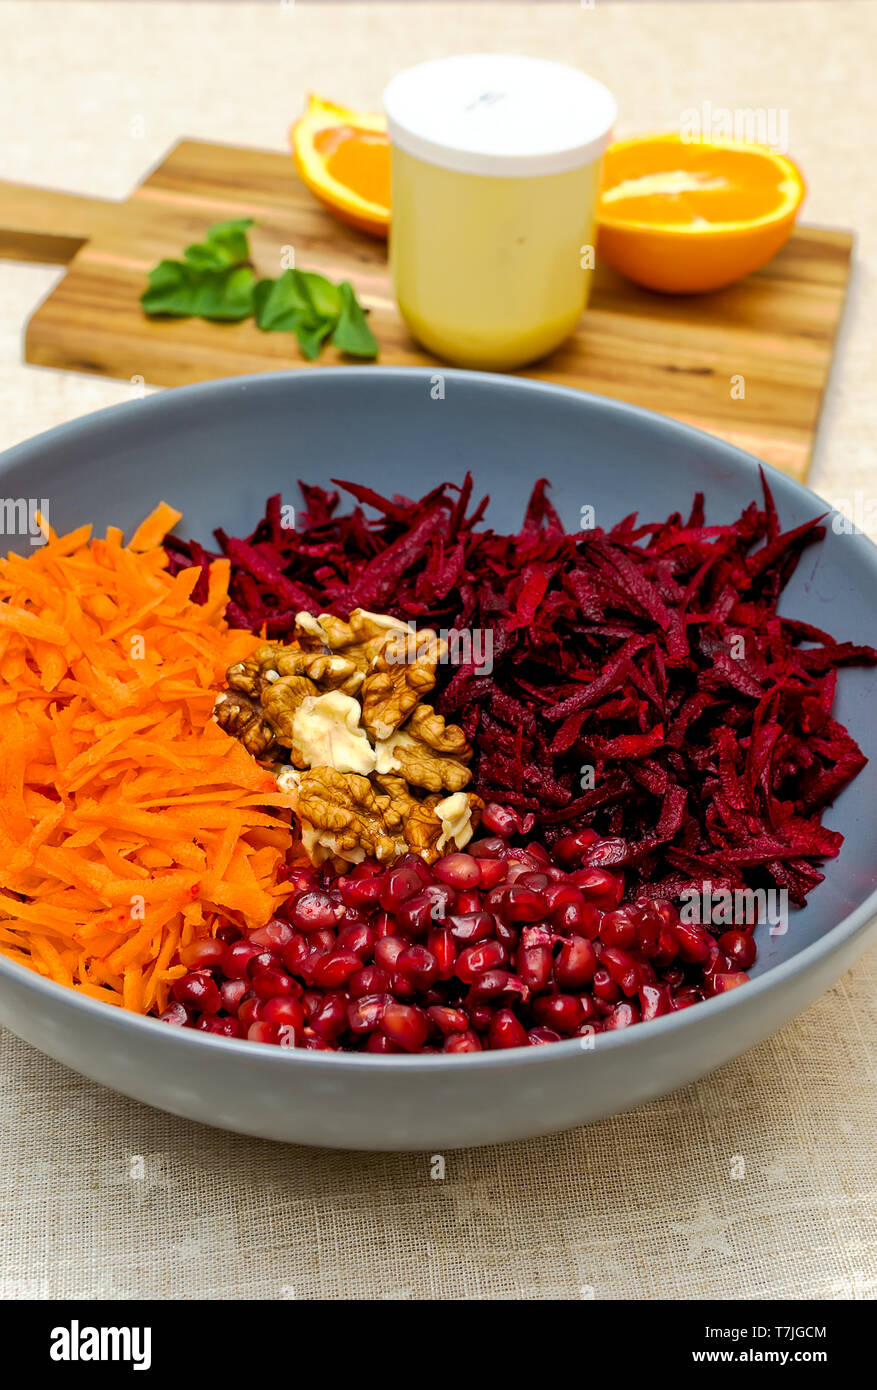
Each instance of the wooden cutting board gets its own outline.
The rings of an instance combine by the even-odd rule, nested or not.
[[[384,243],[343,226],[317,204],[295,173],[291,156],[186,139],[176,146],[126,202],[110,202],[0,183],[0,257],[68,264],[67,272],[29,321],[24,350],[28,362],[169,386],[281,367],[308,368],[292,335],[260,332],[251,321],[232,325],[189,320],[149,321],[138,306],[147,271],[162,257],[177,257],[215,221],[247,215],[255,220],[250,242],[259,272],[279,275],[285,248],[293,247],[297,266],[351,280],[370,314],[384,364],[436,364],[410,338],[393,304]],[[806,476],[850,270],[852,234],[803,226],[771,264],[734,287],[704,296],[663,296],[640,289],[603,268],[597,271],[589,307],[570,341],[522,374],[592,391],[657,410],[729,440],[802,479]],[[324,351],[320,363],[340,361],[335,350]]]

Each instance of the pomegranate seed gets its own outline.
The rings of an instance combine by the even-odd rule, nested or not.
[[[530,992],[524,982],[506,970],[496,969],[491,969],[477,975],[470,988],[471,997],[478,1002],[483,1002],[497,997],[501,994],[511,991],[524,997]]]
[[[385,1009],[392,1000],[392,996],[388,993],[380,993],[361,997],[347,1006],[347,1013],[348,1026],[355,1033],[364,1033],[369,1032],[376,1028]]]
[[[471,945],[488,939],[494,935],[495,929],[495,919],[491,913],[483,911],[476,911],[468,914],[454,914],[447,919],[446,925],[450,930],[456,943]]]
[[[481,1003],[474,1001],[470,997],[467,1001],[467,1009],[470,1023],[473,1029],[480,1033],[486,1032],[495,1013],[494,1007],[486,1003]]]
[[[609,1004],[613,1005],[619,1001],[621,993],[617,985],[612,979],[607,969],[601,966],[595,972],[592,983],[592,990],[595,1001],[599,1004]]]
[[[612,1012],[605,1020],[604,1025],[605,1030],[613,1030],[626,1027],[641,1021],[639,1009],[635,1003],[629,1001],[625,1001],[616,1005]]]
[[[339,880],[339,891],[346,905],[360,911],[367,911],[375,907],[378,903],[382,886],[380,877],[368,877],[357,880],[345,879],[343,883]]]
[[[309,1034],[306,1029],[302,1039],[301,1045],[304,1049],[311,1050],[321,1050],[326,1051],[333,1050],[337,1050],[333,1045],[322,1038],[314,1034]]]
[[[209,969],[220,964],[227,950],[225,943],[220,940],[212,938],[211,939],[195,941],[179,950],[179,959],[186,966],[193,969]]]
[[[723,993],[735,988],[749,980],[749,976],[744,971],[738,971],[734,973],[718,973],[713,976],[712,983],[712,987],[715,994]]]
[[[199,1010],[203,1013],[212,1014],[217,1013],[221,1006],[221,998],[218,986],[210,975],[199,973],[191,973],[174,981],[172,993],[175,999],[182,1004]]]
[[[242,1025],[247,1027],[260,1019],[264,1003],[254,995],[249,995],[243,999],[239,1007],[237,1016]]]
[[[451,931],[444,927],[434,929],[428,934],[427,945],[429,950],[434,956],[438,965],[439,979],[443,981],[449,980],[453,976],[457,950]]]
[[[240,1005],[249,987],[248,981],[243,979],[224,980],[220,988],[222,1008],[231,1014],[237,1014]]]
[[[561,1034],[572,1034],[584,1020],[585,1012],[578,997],[568,994],[558,994],[535,998],[532,1003],[532,1014],[537,1023],[554,1029]]]
[[[461,952],[456,963],[455,970],[457,977],[465,983],[472,984],[478,977],[504,963],[505,959],[505,950],[499,942],[489,941],[482,944],[470,946]]]
[[[751,934],[737,930],[731,930],[719,937],[718,944],[722,951],[744,971],[750,968],[756,959],[757,951],[755,940]]]
[[[552,943],[551,934],[543,927],[529,927],[522,932],[520,945],[515,956],[515,967],[520,978],[529,990],[536,992],[546,989],[550,983],[553,966]]]
[[[482,1050],[482,1045],[476,1033],[470,1029],[465,1032],[450,1035],[445,1038],[443,1047],[444,1053],[470,1053]]]
[[[607,946],[620,948],[627,951],[631,950],[637,943],[637,910],[630,906],[613,909],[603,913],[600,929],[600,940]]]
[[[528,1037],[525,1029],[512,1011],[507,1009],[502,1009],[497,1011],[489,1023],[489,1040],[491,1048],[500,1049],[524,1046],[528,1045]]]
[[[515,881],[523,886],[528,887],[541,894],[548,888],[551,882],[546,873],[536,870],[527,870],[526,872],[517,877]],[[545,908],[545,901],[543,897],[543,911]]]
[[[437,906],[426,890],[412,896],[398,909],[395,918],[399,930],[411,938],[419,938],[424,936],[437,919]],[[444,915],[439,907],[438,912],[439,917]]]
[[[546,916],[546,904],[541,894],[523,885],[512,883],[506,891],[499,908],[500,915],[508,924],[537,922]]]
[[[304,1023],[304,1011],[298,999],[288,997],[274,997],[267,1000],[264,1005],[261,1016],[263,1020],[270,1023],[286,1025],[297,1031],[302,1030]]]
[[[652,957],[653,964],[664,971],[665,980],[667,977],[667,969],[679,954],[679,943],[674,928],[666,924],[662,924],[659,931],[656,950]]]
[[[293,994],[297,984],[288,973],[280,969],[271,968],[261,972],[252,979],[252,989],[257,998],[264,1000],[280,996],[289,996]]]
[[[488,891],[485,897],[482,905],[484,909],[494,915],[498,914],[509,890],[510,884],[503,883]]]
[[[639,992],[642,1020],[647,1021],[670,1012],[671,1007],[669,990],[666,985],[643,984]]]
[[[309,943],[309,939],[302,933],[295,933],[290,941],[283,946],[280,953],[283,965],[294,974],[300,972],[312,949]]]
[[[562,1041],[562,1036],[555,1030],[549,1027],[543,1026],[538,1026],[529,1030],[528,1035],[528,1040],[530,1045],[542,1045]]]
[[[594,867],[614,869],[626,864],[630,857],[630,850],[626,841],[620,837],[598,837],[597,841],[585,850],[582,861],[583,867]]]
[[[639,979],[641,985],[654,985],[658,983],[658,978],[654,969],[648,959],[642,958],[638,960]]]
[[[454,911],[455,915],[467,915],[481,910],[484,906],[481,891],[476,889],[464,889],[456,893],[456,901]]]
[[[507,865],[506,860],[482,858],[479,862],[481,877],[480,888],[488,890],[498,885],[505,880],[507,873]]]
[[[671,1005],[674,1010],[684,1009],[702,1001],[705,997],[703,991],[693,987],[687,987],[678,990],[671,1000]]]
[[[470,842],[466,851],[472,856],[481,860],[487,858],[493,859],[498,857],[502,858],[506,856],[508,848],[505,840],[498,836],[494,835]]]
[[[369,994],[380,994],[388,992],[390,983],[390,975],[378,966],[370,965],[359,970],[352,975],[348,983],[348,992],[352,1000],[359,999]]]
[[[581,865],[583,856],[586,850],[596,843],[599,837],[593,829],[587,828],[573,834],[564,836],[558,839],[552,847],[552,855],[563,867],[568,868]]]
[[[453,853],[437,861],[433,867],[433,873],[438,880],[458,891],[477,888],[481,881],[481,873],[478,861],[469,854]]]
[[[423,890],[424,881],[417,867],[409,861],[411,857],[407,856],[386,873],[379,897],[380,905],[385,911],[394,913],[409,899]]]
[[[616,907],[621,901],[624,888],[623,875],[610,873],[607,869],[595,868],[584,868],[570,875],[570,881],[580,888],[586,900],[601,909],[606,910]]]
[[[706,961],[714,944],[713,939],[703,927],[692,923],[684,923],[680,921],[675,926],[675,931],[679,947],[679,953],[685,961],[698,964]]]
[[[397,935],[397,926],[395,917],[388,913],[382,910],[376,914],[374,921],[374,925],[376,940],[393,935]]]
[[[441,1005],[432,1005],[427,1010],[428,1016],[438,1028],[442,1034],[447,1035],[457,1032],[463,1032],[468,1028],[469,1022],[468,1016],[463,1010]]]
[[[335,990],[348,981],[361,967],[360,957],[351,951],[337,950],[327,955],[323,956],[310,973],[314,985]],[[258,993],[258,981],[254,987]]]
[[[277,951],[291,940],[294,933],[292,927],[287,923],[275,918],[264,927],[250,933],[249,941],[263,949]]]
[[[548,912],[552,914],[566,903],[571,902],[582,904],[585,900],[581,890],[568,881],[568,877],[564,873],[560,880],[551,881],[542,894]]]
[[[598,964],[597,953],[591,941],[579,936],[574,936],[564,942],[554,964],[554,974],[558,985],[564,990],[581,989],[592,981]]]
[[[336,949],[351,952],[357,955],[361,963],[368,960],[372,956],[375,942],[375,933],[372,927],[364,922],[346,924],[338,933],[336,941]]]
[[[401,936],[385,936],[376,942],[374,953],[375,964],[389,973],[394,973],[396,969],[396,963],[400,954],[409,947],[409,942]]]
[[[348,1025],[347,1002],[345,994],[340,991],[331,991],[324,994],[319,1007],[309,1020],[310,1025],[315,1033],[328,1041],[332,1041],[345,1031]]]
[[[216,1035],[231,1038],[244,1038],[245,1030],[236,1017],[225,1017],[221,1018],[215,1015],[208,1015],[204,1014],[199,1020],[196,1026],[199,1030],[209,1032]]]
[[[616,947],[605,947],[600,956],[600,965],[608,971],[610,977],[621,989],[624,994],[629,997],[637,993],[641,982],[640,966],[634,957],[628,952]]]
[[[185,1026],[189,1020],[188,1012],[182,1003],[178,1001],[172,1001],[160,1016],[160,1020],[175,1026]]]
[[[520,819],[514,811],[495,802],[488,802],[482,811],[481,822],[482,827],[494,835],[509,838],[514,835],[521,833],[522,827]]]
[[[276,1044],[279,1039],[279,1032],[278,1025],[260,1021],[256,1021],[249,1026],[246,1034],[248,1041],[272,1044]]]
[[[278,954],[271,951],[262,950],[250,958],[247,967],[247,975],[251,980],[256,975],[268,970],[281,968],[281,960]]]
[[[519,942],[521,934],[518,928],[505,923],[495,916],[494,921],[495,939],[501,943],[510,955],[514,952]]]
[[[416,989],[428,989],[439,977],[439,963],[432,951],[424,947],[415,945],[408,947],[398,955],[395,969]]]
[[[339,915],[337,906],[325,891],[315,889],[304,892],[294,902],[290,916],[293,926],[304,932],[312,932],[322,928],[330,928],[335,926]]]
[[[418,1008],[392,1000],[384,1008],[380,1018],[379,1026],[384,1035],[407,1051],[412,1052],[417,1051],[425,1044],[428,1033],[427,1015]]]
[[[569,901],[561,904],[552,914],[552,921],[559,933],[565,936],[574,935],[594,940],[600,932],[603,914],[599,908],[581,898],[581,902]]]
[[[247,941],[239,941],[233,943],[226,948],[220,962],[222,973],[229,979],[245,978],[247,974],[247,967],[250,961],[260,953],[259,948],[252,945]]]

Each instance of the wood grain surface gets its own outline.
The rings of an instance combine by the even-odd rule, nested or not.
[[[232,217],[252,216],[252,255],[260,273],[278,275],[291,246],[299,268],[315,269],[335,279],[349,278],[370,312],[383,364],[435,365],[410,337],[393,304],[384,243],[345,227],[319,206],[297,178],[291,156],[187,139],[178,144],[126,202],[112,203],[0,184],[0,256],[68,262],[67,272],[26,326],[25,351],[27,362],[170,386],[262,370],[309,367],[289,334],[263,333],[251,321],[233,324],[146,319],[138,303],[148,269],[161,257],[176,257],[213,222]],[[704,296],[665,296],[642,290],[601,267],[596,271],[591,301],[576,332],[560,349],[521,374],[623,399],[677,418],[731,441],[799,478],[805,479],[849,277],[852,236],[847,232],[802,226],[768,266],[731,288]],[[325,350],[319,363],[340,361],[335,350]]]

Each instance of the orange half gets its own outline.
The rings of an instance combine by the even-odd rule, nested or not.
[[[802,176],[792,161],[769,148],[741,141],[684,141],[678,133],[636,137],[613,144],[605,154],[598,211],[598,256],[618,272],[651,289],[673,292],[709,291],[728,285],[766,264],[788,239],[806,190]]]
[[[345,222],[378,237],[387,237],[390,217],[390,167],[389,146],[384,117],[378,114],[354,112],[311,94],[305,113],[292,129],[291,140],[296,166],[302,180],[318,200]]]

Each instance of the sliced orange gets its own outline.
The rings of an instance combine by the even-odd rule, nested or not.
[[[612,145],[605,154],[598,211],[598,257],[620,273],[649,288],[669,292],[711,291],[734,282],[767,263],[789,238],[806,188],[794,162],[766,147],[741,141],[684,141],[678,133],[635,137]]]
[[[390,217],[390,168],[389,145],[384,117],[379,114],[352,111],[310,94],[306,112],[291,130],[292,149],[300,177],[317,199],[344,221],[376,236],[387,237]]]

